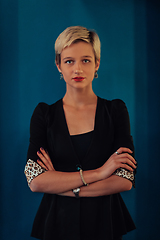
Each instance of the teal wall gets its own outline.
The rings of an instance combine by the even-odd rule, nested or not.
[[[160,199],[158,179],[159,175],[159,138],[160,130],[159,126],[160,118],[159,110],[160,106],[160,66],[160,2],[155,0],[101,0],[97,1],[91,0],[61,0],[57,1],[51,0],[0,0],[0,151],[1,155],[0,162],[0,187],[1,191],[0,204],[0,240],[29,240],[32,223],[41,199],[42,194],[30,192],[23,173],[29,139],[29,124],[31,115],[36,105],[42,100],[50,104],[62,97],[65,91],[65,83],[59,79],[59,74],[54,63],[54,42],[61,31],[72,25],[82,25],[96,30],[100,37],[102,45],[102,54],[99,72],[99,78],[94,80],[93,86],[96,94],[107,99],[120,98],[126,102],[130,115],[132,134],[134,138],[137,159],[139,163],[138,173],[136,183],[137,187],[130,192],[124,193],[122,195],[137,226],[137,230],[128,234],[124,239],[136,240],[143,239],[158,239],[160,210],[159,205]]]

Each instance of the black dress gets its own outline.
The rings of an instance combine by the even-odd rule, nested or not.
[[[130,132],[130,126],[128,112],[124,102],[117,100],[109,101],[98,97],[94,130],[82,162],[79,158],[72,139],[69,133],[64,112],[62,99],[51,105],[40,103],[36,108],[31,119],[30,134],[30,144],[29,146],[27,160],[37,161],[37,157],[36,153],[40,147],[47,149],[53,162],[54,168],[58,171],[70,172],[77,171],[77,164],[81,164],[84,171],[98,168],[103,165],[110,156],[120,147],[127,147],[134,151],[133,141]],[[43,198],[34,221],[32,232],[31,236],[45,240],[73,240],[90,240],[88,239],[97,240],[112,240],[117,239],[122,235],[136,228],[133,221],[122,199],[120,194],[108,195],[110,196],[76,198],[61,196],[54,194],[44,194]]]

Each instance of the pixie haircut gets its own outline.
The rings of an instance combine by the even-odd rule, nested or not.
[[[56,64],[60,65],[61,63],[61,53],[64,48],[68,47],[72,44],[76,43],[80,41],[83,41],[92,45],[94,51],[95,57],[95,62],[100,59],[100,51],[101,45],[100,40],[96,32],[91,30],[88,30],[87,28],[80,26],[72,26],[67,28],[57,37],[55,44],[55,60]]]

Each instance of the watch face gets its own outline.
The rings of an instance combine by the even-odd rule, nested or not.
[[[80,188],[77,188],[73,190],[73,194],[74,193],[76,198],[80,198],[79,197]]]
[[[80,190],[80,188],[75,189],[73,191],[74,193],[78,193]]]

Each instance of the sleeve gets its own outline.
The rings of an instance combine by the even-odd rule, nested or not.
[[[134,157],[134,148],[133,139],[130,132],[130,123],[129,116],[127,108],[125,104],[122,100],[116,99],[118,100],[113,100],[112,104],[113,104],[112,110],[114,127],[115,131],[114,136],[114,147],[113,152],[117,151],[120,147],[126,147],[132,150],[133,152],[131,155]],[[135,178],[136,170],[135,170],[132,172],[129,171],[124,168],[118,168],[113,174],[127,179],[131,181],[134,187],[135,187]]]
[[[30,127],[30,141],[27,156],[27,163],[26,163],[24,172],[26,176],[28,184],[29,185],[34,178],[41,174],[45,172],[46,170],[40,166],[37,162],[38,157],[37,155],[37,151],[42,147],[45,149],[47,149],[47,127],[45,119],[46,114],[48,106],[47,104],[43,103],[39,103],[37,107],[35,109],[31,118]]]

